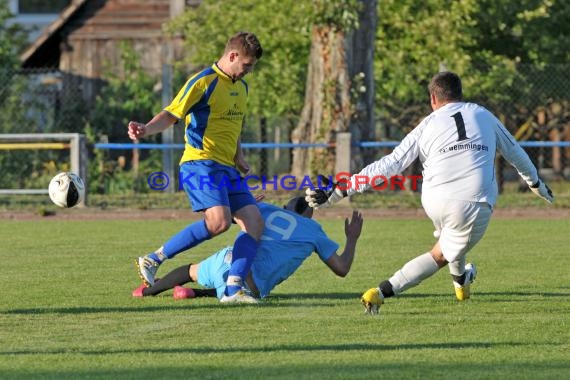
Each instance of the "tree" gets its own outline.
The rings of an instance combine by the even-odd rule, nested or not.
[[[374,103],[375,97],[374,66],[375,52],[374,47],[375,43],[378,17],[376,0],[362,0],[362,5],[358,15],[360,26],[347,36],[347,51],[348,73],[352,81],[351,88],[351,100],[353,107],[349,128],[353,142],[370,141],[375,139],[375,108]],[[372,152],[368,150],[362,150],[353,143],[350,168],[358,168],[373,160]]]
[[[353,112],[350,96],[351,81],[348,72],[346,54],[346,33],[355,29],[358,25],[358,13],[361,3],[356,0],[313,0],[314,12],[311,34],[311,46],[305,93],[305,102],[298,125],[292,132],[291,139],[292,143],[311,142],[323,142],[329,144],[335,142],[335,132],[347,132]],[[334,169],[334,148],[322,148],[310,149],[294,148],[291,174],[301,175],[309,169],[314,173],[331,173]]]
[[[260,40],[264,51],[263,56],[256,66],[254,72],[246,77],[249,87],[247,126],[242,133],[243,142],[264,140],[273,132],[278,133],[287,132],[287,137],[299,118],[306,75],[306,63],[308,58],[310,42],[308,24],[312,10],[309,0],[227,0],[223,2],[212,0],[204,0],[197,9],[189,8],[169,25],[168,30],[175,35],[184,37],[184,52],[187,60],[176,65],[176,71],[194,72],[198,68],[209,66],[222,54],[226,42],[230,35],[243,30],[255,33]],[[250,163],[255,165],[255,159],[259,160],[259,174],[265,174],[266,151],[262,151],[259,155],[251,156]],[[227,19],[229,23],[219,21]]]
[[[119,65],[106,64],[104,75],[106,82],[95,100],[95,105],[89,117],[88,125],[85,129],[88,138],[94,143],[104,137],[111,141],[130,141],[127,136],[126,130],[129,120],[138,120],[143,121],[150,120],[162,107],[160,96],[153,89],[158,79],[144,72],[141,65],[139,55],[130,43],[123,41],[119,44],[120,56]],[[111,152],[96,149],[94,159],[90,168],[92,178],[98,179],[90,182],[90,191],[99,193],[112,192],[127,192],[135,189],[139,191],[147,189],[139,175],[139,157],[153,163],[159,155],[158,151],[145,151],[139,156],[138,150],[112,150]],[[132,152],[132,173],[123,172],[123,167],[117,163],[119,156],[130,156]],[[148,142],[159,141],[160,135],[147,137]],[[109,160],[109,156],[114,159]]]
[[[222,2],[214,0],[204,0],[196,9],[188,8],[183,14],[172,21],[168,28],[171,33],[184,36],[186,60],[177,64],[177,70],[193,71],[197,68],[209,66],[222,54],[226,42],[230,35],[243,30],[255,33],[258,37],[264,50],[263,56],[256,66],[254,72],[246,77],[250,90],[248,103],[249,114],[272,119],[283,117],[295,119],[302,106],[302,96],[306,74],[306,66],[310,41],[307,25],[312,11],[309,0],[226,0]]]
[[[476,44],[478,48],[503,57],[513,62],[519,76],[515,87],[510,93],[507,103],[511,103],[511,113],[521,108],[520,104],[525,103],[523,108],[543,107],[553,101],[568,100],[568,64],[570,57],[570,2],[561,0],[553,0],[545,1],[533,0],[511,1],[485,0],[480,3],[488,12],[479,12],[476,16],[479,29],[484,32],[476,36]],[[522,119],[529,118],[526,114]]]
[[[27,39],[27,33],[21,25],[7,22],[13,16],[10,12],[5,0],[0,0],[0,67],[3,69],[13,69],[19,66],[19,54],[26,47]]]
[[[443,69],[454,71],[462,77],[467,99],[484,99],[489,102],[499,103],[511,89],[516,86],[517,75],[515,65],[510,59],[481,48],[478,44],[478,36],[484,35],[485,31],[481,30],[476,18],[484,9],[477,0],[427,0],[420,3],[414,0],[381,0],[378,5],[381,16],[377,33],[376,44],[375,76],[377,113],[384,127],[383,137],[389,139],[399,139],[420,121],[430,110],[427,95],[427,83],[434,74]]]
[[[12,17],[5,1],[0,1],[0,133],[15,133],[36,132],[37,124],[21,110],[29,110],[30,100],[23,96],[28,88],[28,82],[26,78],[18,74],[19,54],[25,47],[27,34],[19,24],[10,24],[6,21]],[[25,186],[25,182],[30,178],[34,170],[38,166],[40,151],[22,151],[0,151],[0,167],[2,167],[2,178],[0,178],[0,188],[20,188]]]
[[[475,14],[479,30],[485,32],[475,35],[477,47],[506,57],[520,63],[531,63],[536,65],[553,64],[565,64],[570,61],[570,25],[568,21],[570,17],[570,3],[565,0],[508,0],[480,0],[480,7],[486,11]]]
[[[5,109],[8,99],[15,94],[11,90],[12,82],[16,77],[16,73],[19,63],[19,53],[26,47],[27,32],[18,24],[9,23],[8,20],[13,17],[8,8],[6,1],[0,0],[0,105]],[[4,132],[10,132],[6,129],[10,126],[3,126]]]
[[[370,49],[356,43],[364,38],[370,42],[374,37],[373,30],[351,32],[358,25],[359,9],[367,27],[375,28],[375,0],[365,0],[362,9],[360,0],[311,1],[305,0],[269,0],[261,2],[256,0],[229,0],[222,3],[211,0],[206,0],[196,9],[189,9],[170,24],[169,29],[172,33],[184,36],[188,60],[196,67],[209,65],[221,52],[228,36],[227,26],[219,22],[220,19],[232,20],[235,30],[249,30],[257,34],[264,48],[264,56],[259,62],[255,73],[247,79],[251,83],[250,114],[274,120],[288,120],[291,126],[297,125],[290,137],[293,142],[333,142],[335,131],[353,131],[356,136],[373,137],[373,113],[370,109],[373,102],[372,54]],[[333,150],[318,151],[316,156],[308,159],[313,150],[295,149],[293,155],[293,172],[306,172],[311,159],[314,165],[313,171],[332,169]],[[353,83],[366,88],[366,92],[350,91]],[[353,65],[364,57],[366,62],[360,65]],[[255,20],[253,30],[250,26],[251,20]],[[347,53],[351,58],[347,63]],[[309,54],[312,61],[309,65]]]

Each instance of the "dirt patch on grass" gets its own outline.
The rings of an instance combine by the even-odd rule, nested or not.
[[[109,209],[105,210],[88,208],[81,209],[57,210],[54,215],[43,216],[38,213],[30,212],[4,211],[0,213],[0,220],[122,220],[196,220],[201,218],[202,214],[193,212],[188,209],[184,210],[164,209],[141,210],[123,209]],[[548,219],[570,219],[570,209],[544,208],[516,208],[512,209],[495,209],[493,218],[525,218]],[[405,219],[426,218],[425,212],[421,209],[361,209],[365,218],[401,218]],[[350,207],[337,207],[328,209],[316,210],[314,219],[325,218],[344,218],[350,215]]]

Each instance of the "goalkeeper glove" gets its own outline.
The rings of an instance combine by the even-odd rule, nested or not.
[[[365,313],[373,315],[379,313],[379,309],[383,301],[384,298],[379,288],[371,288],[364,293],[361,297],[361,302],[365,309]]]
[[[333,204],[338,202],[348,195],[346,190],[342,190],[339,188],[337,183],[333,183],[332,189],[327,191],[323,189],[318,188],[314,189],[308,188],[306,190],[306,194],[305,199],[310,207],[317,209],[321,208],[328,207]],[[327,178],[323,176],[324,180]]]
[[[530,189],[539,197],[543,199],[549,203],[551,203],[554,201],[554,197],[552,191],[544,182],[539,179],[538,180],[535,184],[531,185],[530,184]]]

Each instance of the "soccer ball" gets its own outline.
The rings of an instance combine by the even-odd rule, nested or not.
[[[48,193],[49,191],[49,196],[53,203],[60,207],[67,208],[73,207],[82,202],[85,198],[85,186],[83,180],[76,174],[69,172],[61,172],[52,178],[49,184]]]

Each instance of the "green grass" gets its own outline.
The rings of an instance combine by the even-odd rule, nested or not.
[[[366,220],[352,272],[345,279],[337,278],[314,256],[290,279],[276,288],[273,295],[261,306],[220,305],[215,299],[174,301],[169,293],[152,298],[134,299],[129,294],[139,284],[131,259],[153,248],[184,225],[184,221],[0,221],[0,253],[3,291],[0,297],[0,379],[160,379],[268,379],[429,379],[563,379],[570,375],[570,294],[567,220],[494,219],[484,239],[468,256],[480,267],[471,301],[456,303],[446,268],[400,298],[387,300],[378,317],[364,315],[357,299],[361,292],[388,277],[407,260],[428,250],[433,241],[429,220]],[[188,262],[203,258],[232,239],[232,234],[216,238],[164,264],[159,274]],[[325,230],[336,240],[344,242],[341,220],[322,220]]]

